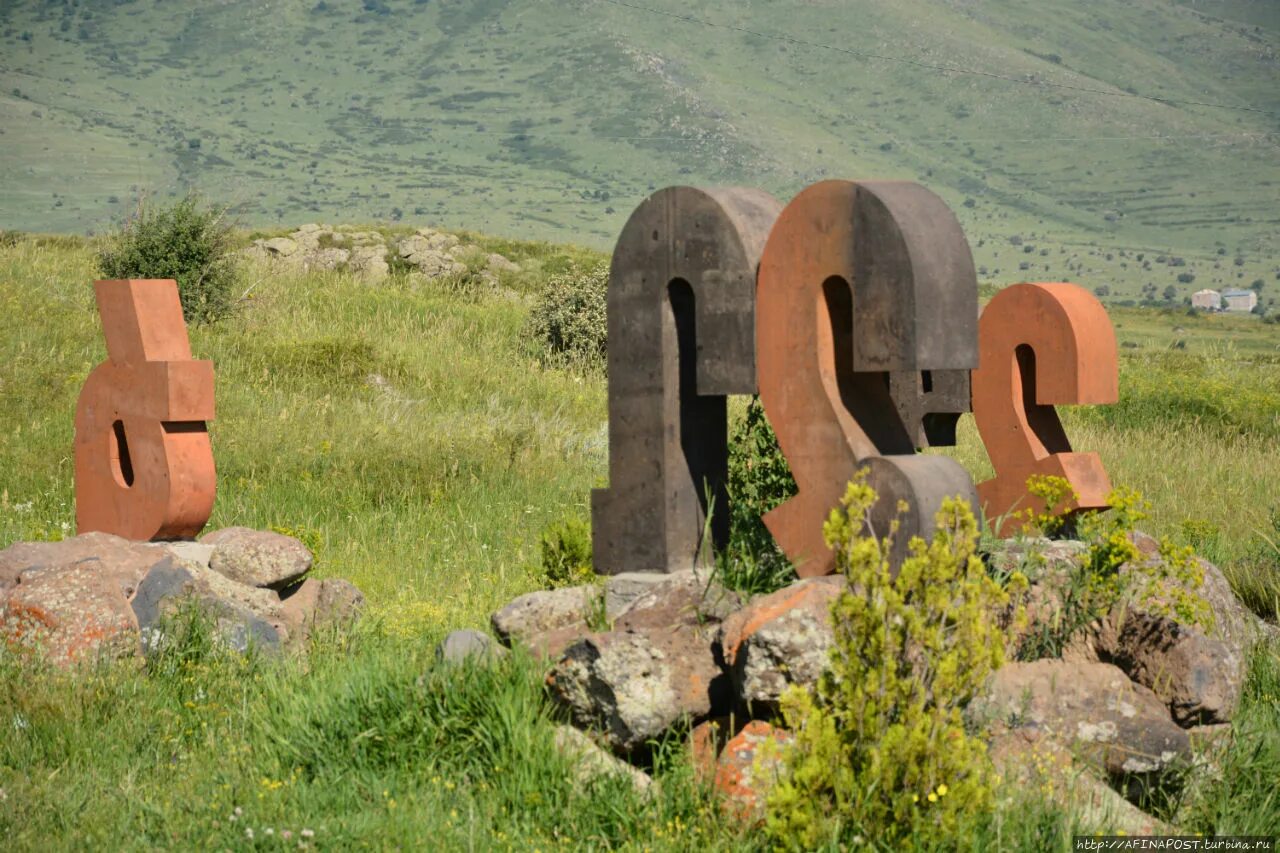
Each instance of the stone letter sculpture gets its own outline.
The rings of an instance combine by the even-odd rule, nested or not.
[[[213,507],[216,481],[213,456],[205,422],[214,418],[213,362],[193,360],[175,281],[169,280],[116,280],[95,282],[95,291],[109,358],[90,373],[78,400],[75,424],[76,519],[78,532],[101,531],[136,540],[193,537],[206,523]]]
[[[977,426],[997,476],[977,486],[988,519],[1004,518],[999,535],[1009,535],[1017,524],[1012,512],[1032,508],[1026,482],[1031,475],[1052,475],[1067,479],[1078,494],[1078,501],[1057,510],[1093,510],[1106,508],[1111,484],[1098,453],[1074,453],[1053,405],[1113,403],[1118,399],[1118,361],[1115,333],[1102,304],[1084,288],[1070,283],[1023,283],[1003,289],[986,305],[980,320],[980,367],[972,375],[973,410]]]
[[[714,545],[722,544],[728,535],[726,395],[756,392],[754,296],[760,251],[782,205],[765,192],[742,188],[707,189],[671,187],[659,191],[640,204],[625,226],[613,254],[608,293],[609,488],[592,491],[593,561],[596,572],[609,575],[628,571],[673,572],[693,566],[701,549],[709,493],[714,501],[711,530]]]
[[[763,405],[796,481],[798,494],[765,516],[766,525],[802,577],[826,574],[834,570],[834,556],[823,541],[823,523],[857,470],[865,466],[880,496],[870,519],[876,535],[884,535],[901,499],[910,504],[896,539],[892,564],[900,563],[911,535],[930,536],[934,514],[945,497],[958,495],[977,505],[972,480],[960,465],[947,457],[915,455],[915,446],[946,439],[947,417],[968,409],[967,372],[977,364],[977,284],[971,255],[959,223],[940,198],[915,183],[826,181],[806,188],[780,214],[761,257],[756,309],[759,390]],[[896,400],[890,387],[898,379]]]

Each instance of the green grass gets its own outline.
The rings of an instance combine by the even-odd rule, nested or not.
[[[1272,67],[1280,36],[1271,4],[1236,0],[1092,0],[945,4],[923,0],[780,4],[756,0],[650,1],[624,6],[593,0],[435,0],[231,2],[170,7],[137,1],[79,5],[22,0],[5,4],[0,39],[0,228],[100,231],[131,210],[136,193],[180,194],[191,184],[233,203],[252,227],[293,220],[416,222],[609,247],[634,205],[658,186],[693,183],[757,185],[785,198],[823,177],[918,179],[938,191],[961,217],[986,280],[1075,280],[1132,299],[1145,285],[1175,286],[1178,302],[1196,289],[1266,283],[1265,302],[1277,291],[1275,136],[1280,105]],[[966,69],[1014,79],[941,71],[921,65]],[[1216,109],[1185,102],[1234,104],[1251,110]],[[1130,97],[1132,91],[1177,103]]]
[[[122,663],[76,681],[0,654],[0,834],[14,850],[107,846],[128,849],[277,846],[283,831],[314,830],[314,847],[417,847],[429,842],[444,849],[757,849],[760,840],[718,816],[707,791],[693,781],[679,740],[659,749],[657,798],[647,802],[612,782],[593,792],[576,791],[571,768],[549,750],[553,719],[542,699],[538,668],[517,658],[495,669],[440,670],[430,651],[447,629],[482,626],[490,610],[537,584],[525,568],[537,558],[539,533],[556,519],[586,515],[587,495],[606,476],[605,387],[601,374],[542,368],[523,331],[530,299],[549,275],[601,257],[591,250],[485,237],[480,242],[522,264],[507,293],[362,284],[343,274],[279,275],[248,267],[239,288],[252,293],[230,320],[191,329],[194,353],[216,362],[217,418],[210,425],[220,477],[212,526],[285,527],[319,540],[318,575],[348,577],[368,594],[371,618],[352,641],[323,638],[308,665],[236,661],[212,651],[199,635],[144,670]],[[0,245],[0,543],[65,535],[72,525],[72,418],[81,383],[105,354],[91,293],[93,244],[81,238],[39,237]],[[1078,448],[1100,451],[1115,482],[1135,486],[1153,502],[1152,532],[1181,535],[1185,518],[1204,519],[1219,528],[1217,557],[1255,608],[1275,600],[1278,553],[1262,550],[1280,457],[1275,429],[1222,401],[1193,420],[1159,404],[1116,417],[1068,411],[1067,428]],[[1145,341],[1122,381],[1125,395],[1165,387],[1163,377],[1206,374],[1195,393],[1275,393],[1274,380],[1247,370],[1272,350],[1280,328],[1228,318],[1205,319],[1235,344],[1211,349],[1216,332],[1169,352],[1161,344],[1164,326],[1183,320],[1136,309],[1115,314],[1121,338]],[[1256,659],[1241,718],[1239,746],[1222,761],[1231,771],[1186,799],[1187,826],[1206,833],[1276,828],[1276,805],[1253,779],[1274,778],[1280,749],[1274,648]],[[955,841],[962,849],[1065,849],[1079,824],[1078,817],[1008,790],[999,809]],[[979,479],[989,472],[970,419],[963,420],[958,455]]]

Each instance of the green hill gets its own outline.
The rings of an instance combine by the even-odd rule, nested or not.
[[[247,224],[400,220],[608,247],[631,208],[652,189],[674,183],[749,183],[786,197],[823,176],[919,179],[942,194],[960,213],[985,276],[993,281],[1068,278],[1124,296],[1173,285],[1180,300],[1194,289],[1268,283],[1264,303],[1279,289],[1280,16],[1273,5],[1235,0],[1123,0],[939,2],[920,0],[746,0],[691,3],[650,0],[292,0],[174,4],[144,0],[0,3],[0,228],[99,231],[128,211],[137,192],[176,193],[191,185],[236,204]]]

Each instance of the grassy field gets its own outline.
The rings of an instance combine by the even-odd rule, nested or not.
[[[663,746],[655,768],[662,792],[650,801],[613,782],[584,791],[551,746],[552,716],[542,701],[537,667],[518,658],[497,669],[442,669],[431,657],[434,642],[449,628],[482,626],[489,611],[538,583],[529,573],[540,529],[567,514],[585,515],[589,491],[606,475],[605,386],[599,374],[542,368],[523,329],[531,299],[549,273],[601,259],[590,249],[484,238],[524,267],[499,290],[468,291],[362,284],[342,274],[281,276],[245,269],[246,298],[232,319],[192,329],[193,351],[217,364],[217,418],[211,425],[220,489],[211,525],[279,526],[319,540],[318,575],[348,577],[367,593],[372,619],[353,640],[321,642],[308,668],[225,658],[199,636],[144,670],[122,664],[80,682],[0,659],[0,834],[14,850],[105,846],[119,849],[438,846],[447,849],[757,849],[765,842],[720,815],[707,791],[692,778],[682,743]],[[1101,451],[1114,481],[1139,488],[1152,503],[1151,531],[1183,536],[1183,521],[1197,519],[1217,529],[1213,553],[1256,609],[1276,608],[1280,568],[1260,537],[1280,503],[1274,472],[1280,471],[1280,327],[1256,320],[1122,309],[1113,315],[1123,347],[1122,403],[1109,412],[1082,409],[1064,414],[1077,448]],[[92,303],[93,247],[79,238],[29,237],[0,247],[0,543],[66,535],[73,524],[71,439],[74,404],[84,377],[106,355]],[[1230,771],[1191,799],[1181,815],[1189,832],[1280,832],[1280,806],[1251,797],[1248,781],[1280,775],[1280,678],[1273,655],[1256,662]],[[963,849],[1069,849],[1071,829],[1105,829],[1010,790],[999,808],[954,841]],[[967,418],[956,453],[980,479],[987,460]]]
[[[1264,303],[1279,290],[1276,152],[1280,98],[1274,82],[1280,30],[1272,4],[1234,0],[1103,0],[959,3],[859,0],[837,2],[536,0],[287,0],[206,4],[10,0],[0,4],[0,227],[58,231],[102,230],[128,210],[140,190],[164,196],[194,185],[235,203],[251,225],[290,221],[413,221],[609,247],[629,211],[653,188],[677,183],[758,185],[785,199],[821,177],[907,178],[935,187],[960,215],[985,276],[1079,281],[1128,297],[1173,286],[1179,302],[1196,288],[1265,285]]]

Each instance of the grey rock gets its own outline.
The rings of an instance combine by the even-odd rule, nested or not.
[[[993,674],[983,694],[973,700],[965,711],[972,723],[990,726],[993,735],[1024,729],[1038,730],[1113,776],[1152,776],[1192,757],[1187,733],[1173,722],[1164,703],[1149,689],[1130,681],[1120,669],[1109,664],[1045,660],[1028,663],[1010,663]]]
[[[182,561],[195,563],[208,569],[215,546],[207,543],[187,541],[173,541],[164,543],[163,547]]]
[[[352,249],[348,263],[348,267],[352,273],[367,281],[376,282],[385,280],[390,275],[390,268],[386,260],[384,247],[380,245],[374,246],[361,246]]]
[[[470,629],[451,631],[437,646],[435,652],[437,660],[452,664],[459,664],[469,660],[488,660],[500,656],[505,650],[496,644],[488,634]]]
[[[91,532],[55,542],[17,542],[0,552],[0,591],[18,584],[23,575],[48,567],[62,566],[89,558],[98,559],[99,573],[117,585],[126,599],[132,596],[140,580],[152,566],[166,557],[167,552],[163,546],[153,543],[135,542],[102,532]]]
[[[150,570],[139,586],[131,604],[140,631],[144,653],[158,649],[167,640],[162,634],[163,619],[174,614],[184,603],[193,602],[213,623],[219,637],[228,647],[243,653],[252,645],[262,651],[278,651],[282,642],[281,624],[269,622],[247,604],[256,594],[269,595],[261,590],[245,587],[240,595],[227,595],[227,585],[232,583],[214,572],[171,558],[167,558]]]
[[[318,248],[307,253],[304,263],[306,268],[310,270],[334,270],[348,263],[351,253],[346,249],[330,247],[331,248]]]
[[[791,684],[812,688],[827,666],[835,640],[830,614],[832,604],[848,587],[843,575],[804,580],[760,598],[728,617],[721,628],[720,643],[724,660],[730,670],[739,701],[759,716],[778,713],[780,697]]]
[[[304,646],[316,631],[330,628],[347,629],[356,622],[364,609],[365,601],[363,594],[352,584],[342,579],[333,578],[320,580],[308,577],[299,584],[282,591],[280,609],[281,618],[294,645]]]
[[[515,273],[521,271],[519,266],[502,255],[497,253],[492,253],[487,256],[486,263],[486,269],[490,272],[496,275],[505,272]]]
[[[298,243],[294,240],[287,237],[277,237],[256,242],[271,255],[281,257],[288,257],[298,252],[299,248]]]
[[[615,620],[614,629],[664,628],[680,625],[709,625],[718,623],[742,606],[741,598],[734,592],[727,590],[715,580],[713,572],[708,569],[692,569],[668,574],[665,579],[640,595]]]
[[[600,589],[593,584],[532,592],[518,597],[491,616],[491,625],[498,638],[508,645],[517,642],[534,647],[539,636],[564,629],[578,630],[584,633],[590,630],[587,617],[588,610],[600,594]]]
[[[655,783],[649,775],[612,755],[593,741],[588,735],[568,725],[556,726],[554,737],[557,749],[574,763],[575,781],[583,790],[598,778],[614,775],[619,775],[627,779],[636,791],[642,793],[651,793]]]
[[[242,527],[229,527],[200,537],[200,543],[215,546],[209,561],[210,568],[231,580],[252,586],[280,590],[293,585],[309,571],[313,559],[309,550],[298,539],[270,531],[260,531]]]
[[[681,720],[693,722],[713,714],[726,713],[732,701],[731,689],[715,657],[710,632],[686,624],[673,629],[621,631],[586,635],[567,648],[546,679],[552,698],[567,709],[578,728],[598,730],[611,749],[621,753],[634,752]]]

